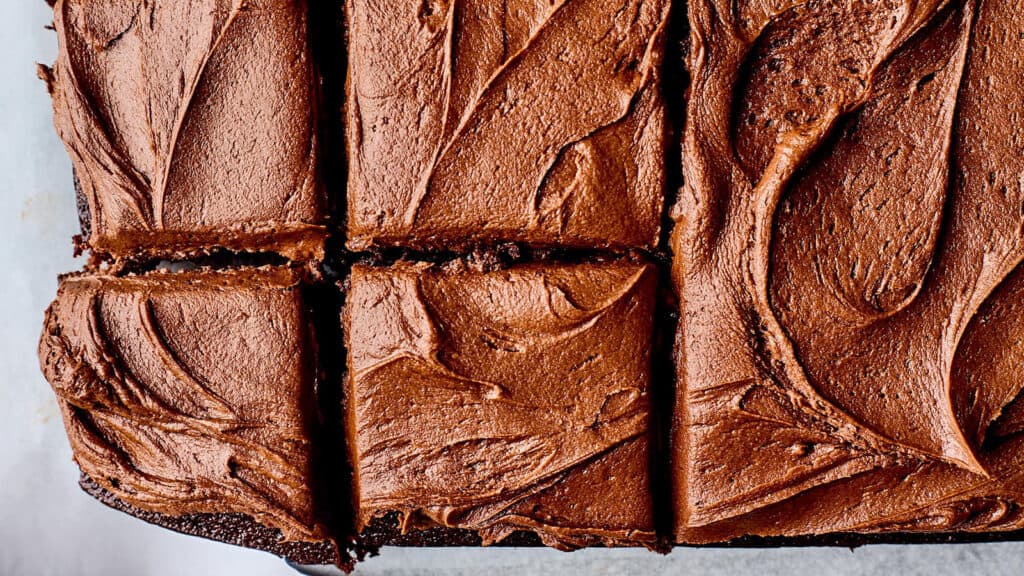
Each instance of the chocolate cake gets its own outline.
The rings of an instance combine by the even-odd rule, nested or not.
[[[974,0],[808,2],[621,0],[396,1],[209,0],[96,2],[61,0],[54,5],[60,59],[43,74],[53,95],[57,128],[72,157],[82,202],[84,247],[96,255],[83,271],[63,277],[39,344],[43,371],[56,393],[86,491],[112,507],[170,529],[271,552],[299,563],[343,566],[381,546],[545,545],[565,550],[589,546],[756,546],[1018,539],[1024,532],[1024,374],[1024,107],[1015,88],[1024,71],[1024,11],[1012,3]]]
[[[377,244],[429,249],[506,241],[564,247],[653,248],[657,242],[665,183],[665,115],[659,83],[669,5],[667,0],[580,1],[514,0],[510,2],[466,1],[346,0],[349,46],[347,103],[348,187],[348,246],[355,251]]]
[[[468,270],[444,270],[422,264],[406,264],[385,268],[354,267],[342,323],[348,340],[348,444],[354,471],[358,528],[366,528],[375,517],[398,511],[403,528],[441,526],[476,530],[484,544],[499,541],[516,530],[534,530],[547,545],[569,549],[593,543],[633,545],[655,542],[648,474],[650,356],[656,275],[649,265],[626,263],[522,266],[486,273]]]
[[[76,461],[89,481],[122,502],[139,510],[174,517],[192,514],[228,513],[245,515],[291,542],[321,542],[328,538],[313,499],[312,441],[319,419],[315,397],[317,369],[310,319],[303,303],[297,274],[287,269],[254,269],[220,272],[200,271],[116,277],[88,273],[63,277],[57,299],[47,312],[40,352],[44,373],[56,392]]]
[[[749,535],[791,536],[841,532],[989,532],[1024,529],[1024,447],[1021,443],[1021,306],[1024,206],[1023,106],[1006,83],[1024,73],[1022,15],[1016,8],[1002,2],[801,4],[777,13],[722,14],[711,0],[689,2],[694,44],[690,65],[693,76],[683,148],[684,181],[673,244],[681,309],[675,438],[676,541],[689,543],[718,542]]]
[[[318,176],[318,78],[310,53],[306,2],[297,0],[144,2],[93,2],[86,0],[58,0],[54,7],[54,22],[59,42],[59,57],[52,70],[44,70],[53,98],[56,127],[69,152],[88,214],[87,247],[97,254],[118,259],[188,257],[216,248],[277,252],[299,260],[322,255],[326,216],[324,192]]]

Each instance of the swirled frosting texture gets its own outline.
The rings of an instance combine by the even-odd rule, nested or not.
[[[348,246],[359,250],[373,243],[433,248],[505,239],[541,245],[649,247],[657,242],[664,187],[665,124],[659,77],[669,1],[663,0],[513,0],[502,2],[480,0],[346,0],[350,44],[347,129],[350,172],[348,191]]]
[[[315,366],[308,325],[295,275],[281,268],[229,273],[196,272],[120,278],[83,275],[65,278],[47,316],[40,346],[42,370],[56,392],[77,463],[89,478],[123,501],[139,509],[174,516],[193,513],[243,513],[280,532],[289,540],[316,541],[325,539],[315,516],[311,493],[310,429],[313,423]]]
[[[1024,426],[1020,341],[1024,331],[1024,277],[1019,267],[1024,251],[1024,120],[1017,85],[1024,74],[1024,7],[1020,2],[979,0],[792,2],[691,0],[691,81],[683,146],[684,186],[674,216],[675,281],[684,311],[678,341],[680,382],[675,426],[678,541],[699,543],[752,535],[797,535],[844,531],[992,531],[1024,528],[1024,446],[1018,433]]]
[[[343,317],[349,344],[349,446],[355,468],[358,522],[361,528],[380,515],[398,511],[406,528],[441,526],[478,530],[487,544],[518,530],[533,530],[550,546],[570,548],[591,544],[632,545],[654,542],[652,503],[648,479],[648,438],[650,353],[656,272],[647,264],[524,265],[491,273],[406,264],[380,269],[355,267]]]
[[[315,70],[307,48],[305,0],[57,0],[54,10],[60,50],[56,65],[48,75],[54,106],[56,127],[71,156],[90,217],[89,246],[97,252],[121,258],[201,252],[218,247],[252,251],[278,251],[299,259],[321,254],[325,200],[317,178],[317,94]]]

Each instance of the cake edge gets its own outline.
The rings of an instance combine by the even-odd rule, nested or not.
[[[318,542],[294,542],[284,541],[280,530],[260,524],[251,516],[239,513],[199,513],[174,516],[141,510],[123,501],[97,484],[86,473],[80,473],[79,485],[84,492],[106,506],[151,524],[183,534],[271,553],[292,562],[307,565],[334,565],[349,572],[354,566],[353,559],[329,540]]]

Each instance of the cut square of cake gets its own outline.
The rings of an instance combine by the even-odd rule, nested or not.
[[[53,97],[56,127],[70,154],[78,184],[86,248],[113,259],[186,257],[220,248],[238,251],[277,252],[298,260],[319,258],[323,251],[326,200],[318,176],[318,78],[309,47],[305,0],[183,0],[171,2],[100,2],[81,0],[58,0],[54,8],[54,23],[59,41],[59,57],[52,70],[43,69]]]
[[[353,270],[343,316],[348,352],[348,445],[354,469],[356,520],[361,530],[388,513],[400,516],[402,531],[439,526],[476,531],[486,545],[518,531],[534,531],[547,545],[568,549],[591,544],[654,546],[655,538],[649,475],[651,342],[656,272],[650,265],[618,262],[601,264],[523,265],[491,273],[411,263],[379,268],[358,266]]]
[[[666,0],[574,0],[566,3],[541,0],[438,2],[348,0],[346,4],[349,44],[347,101],[348,189],[348,247],[360,251],[374,244],[433,249],[516,241],[536,245],[594,248],[653,248],[657,241],[664,199],[667,134],[660,79],[669,4]]]
[[[317,558],[330,560],[334,555],[314,497],[313,444],[318,418],[315,390],[317,378],[316,355],[299,277],[289,269],[264,268],[241,271],[156,272],[138,276],[74,275],[62,279],[57,299],[48,311],[39,350],[43,371],[55,390],[76,461],[85,476],[84,485],[112,505],[180,529],[190,523],[215,527],[229,515],[227,538],[255,530],[261,542],[240,542],[298,558],[306,555],[299,542],[321,550]]]

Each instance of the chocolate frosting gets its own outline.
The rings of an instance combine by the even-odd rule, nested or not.
[[[673,283],[680,307],[671,466],[676,543],[838,534],[1024,531],[1024,118],[1017,84],[1024,75],[1024,8],[1008,0],[688,0],[689,86],[681,145],[683,182],[672,216]],[[633,261],[559,263],[541,260],[487,273],[461,263],[354,266],[342,319],[347,350],[345,442],[354,469],[355,528],[372,531],[398,517],[402,531],[454,527],[487,545],[532,531],[548,546],[655,545],[650,384],[657,280],[654,266]],[[667,143],[661,72],[670,0],[345,0],[349,46],[346,100],[348,249],[388,246],[459,252],[505,241],[594,252],[658,246]],[[63,278],[40,342],[42,369],[56,391],[74,453],[90,491],[122,510],[196,534],[235,529],[235,540],[286,554],[335,551],[311,492],[328,479],[313,478],[316,354],[297,272],[283,268],[130,275],[81,274]],[[54,6],[60,58],[45,74],[87,211],[89,247],[128,266],[153,257],[179,259],[217,249],[276,253],[297,261],[322,257],[326,203],[318,172],[320,88],[309,48],[307,0],[56,0]]]
[[[269,268],[235,272],[156,273],[122,278],[82,275],[63,278],[56,302],[48,310],[40,348],[41,368],[57,394],[77,464],[89,478],[116,498],[140,510],[171,516],[201,513],[241,513],[268,527],[279,529],[287,541],[317,541],[326,539],[312,504],[310,432],[315,416],[313,397],[316,370],[310,332],[294,272]]]
[[[347,0],[349,75],[347,100],[349,248],[364,249],[372,243],[432,248],[477,242],[518,241],[541,245],[651,247],[657,242],[664,187],[665,116],[660,94],[660,71],[669,1],[665,0],[510,0],[502,3],[479,0]]]
[[[683,309],[678,349],[680,379],[675,426],[676,540],[693,544],[748,536],[801,535],[845,531],[992,531],[1024,528],[1024,447],[1016,433],[1024,428],[1019,340],[1024,333],[1024,276],[1018,266],[1024,254],[1023,122],[1016,80],[1023,77],[1024,13],[1011,2],[972,1],[738,2],[691,0],[690,88],[683,148],[684,185],[674,215],[675,282]]]
[[[523,265],[502,271],[444,270],[426,265],[401,264],[388,268],[355,267],[343,317],[349,345],[349,448],[355,469],[357,520],[360,530],[376,517],[398,511],[405,529],[438,526],[478,530],[486,545],[519,530],[535,531],[547,545],[568,549],[601,542],[610,545],[654,544],[652,505],[648,476],[648,441],[650,354],[656,273],[650,265],[626,263],[566,265]]]
[[[305,0],[183,0],[171,2],[57,0],[54,10],[60,50],[56,66],[47,74],[54,105],[56,127],[68,149],[90,213],[89,246],[96,252],[122,258],[191,254],[219,247],[250,251],[277,251],[299,260],[322,255],[324,199],[317,175],[317,90],[314,66],[308,54]]]

